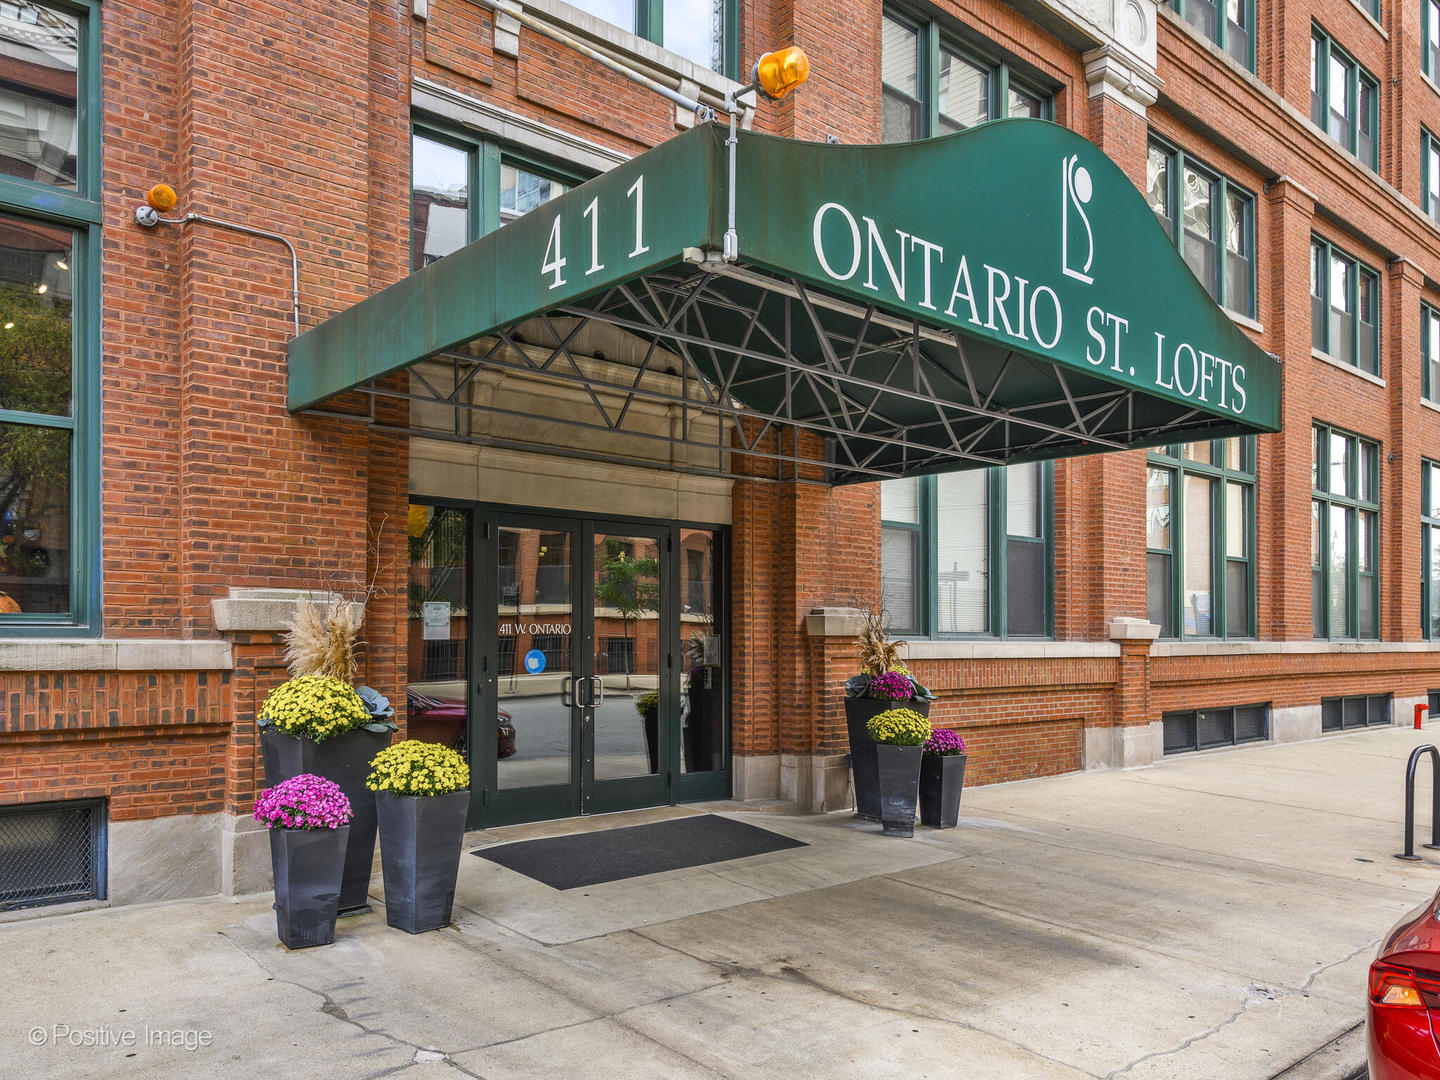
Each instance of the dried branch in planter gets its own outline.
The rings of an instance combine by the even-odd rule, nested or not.
[[[381,522],[367,531],[367,562],[371,567],[367,576],[365,571],[344,571],[328,563],[340,561],[338,555],[317,559],[318,581],[311,579],[306,582],[311,594],[327,598],[319,604],[309,597],[299,600],[295,617],[286,633],[286,660],[292,676],[326,676],[352,681],[358,666],[359,631],[366,606],[372,598],[387,595],[379,583],[396,565],[397,559],[381,560],[380,540],[387,518],[382,516]],[[318,549],[319,542],[312,536],[306,540]]]
[[[864,613],[860,630],[857,636],[857,650],[863,671],[873,677],[903,666],[899,650],[907,643],[903,641],[889,642],[882,613],[866,608]]]
[[[296,614],[286,634],[286,661],[293,676],[328,676],[350,681],[357,667],[355,651],[358,630],[352,606],[342,598],[335,598],[326,612],[312,600],[305,598],[297,603]]]

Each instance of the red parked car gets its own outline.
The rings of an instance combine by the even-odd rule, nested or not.
[[[467,711],[465,703],[449,699],[431,698],[407,687],[407,700],[409,717],[407,732],[410,738],[442,743],[463,752],[465,747]],[[512,715],[500,708],[497,712],[497,757],[503,759],[516,754],[516,735]]]
[[[1440,1080],[1440,964],[1440,891],[1404,918],[1389,932],[1369,970],[1367,1045],[1370,1080]]]

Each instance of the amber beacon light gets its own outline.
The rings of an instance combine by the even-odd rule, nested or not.
[[[771,100],[780,100],[807,80],[810,70],[810,64],[806,53],[797,45],[764,54],[756,62],[752,75],[752,79],[760,91]]]

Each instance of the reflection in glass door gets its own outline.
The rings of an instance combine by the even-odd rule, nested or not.
[[[411,505],[408,512],[407,683],[406,696],[408,737],[443,744],[464,751],[468,740],[468,683],[471,510],[457,507]]]
[[[659,774],[662,758],[660,673],[663,641],[661,609],[662,542],[658,537],[619,535],[596,532],[593,536],[593,611],[594,677],[585,694],[594,715],[594,779],[599,781]]]
[[[576,677],[573,655],[575,531],[558,526],[502,524],[497,530],[496,663],[494,678],[499,714],[508,718],[515,734],[511,753],[497,755],[496,779],[498,790],[531,789],[564,789],[544,797],[557,805],[556,813],[574,812],[571,789],[575,779],[574,689]]]
[[[726,671],[721,627],[722,599],[719,592],[721,579],[717,572],[716,533],[710,530],[683,528],[679,530],[681,562],[681,628],[686,666],[683,683],[681,768],[685,774],[723,770],[725,758]]]

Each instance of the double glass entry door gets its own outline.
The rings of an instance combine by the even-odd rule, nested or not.
[[[726,796],[729,788],[723,624],[723,533],[684,526],[527,514],[481,507],[427,507],[437,533],[464,531],[477,573],[439,572],[412,536],[411,587],[411,626],[410,696],[412,737],[427,737],[426,726],[449,703],[468,696],[464,725],[472,772],[472,825],[494,825]],[[433,654],[455,658],[455,683],[426,682],[423,676]],[[469,717],[496,717],[493,735]],[[461,593],[473,620],[454,617]]]

